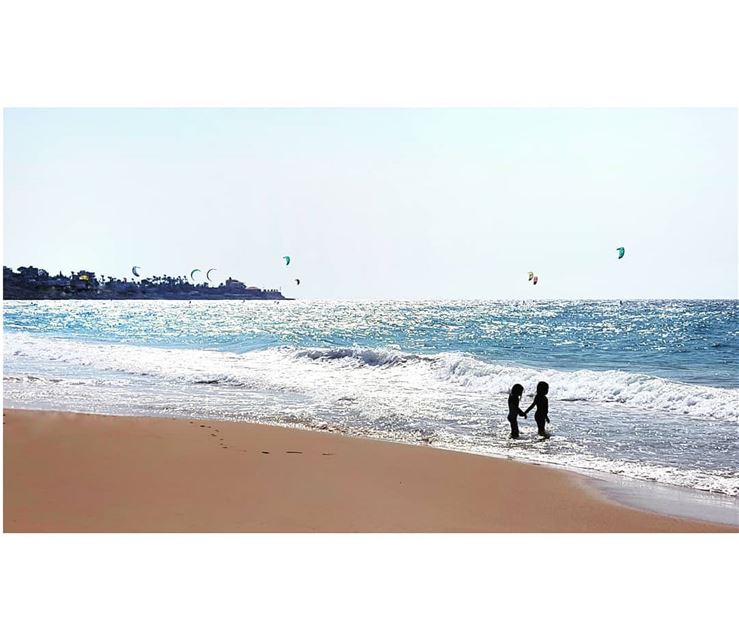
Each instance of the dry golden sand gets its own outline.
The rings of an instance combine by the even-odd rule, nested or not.
[[[309,431],[245,423],[103,416],[57,412],[5,410],[4,415],[4,531],[9,532],[622,532],[684,532],[737,531],[732,527],[675,518],[640,511],[608,502],[586,486],[582,478],[569,472],[493,458]]]

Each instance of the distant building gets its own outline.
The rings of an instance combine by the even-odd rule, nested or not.
[[[28,267],[19,267],[18,271],[23,279],[29,281],[35,281],[44,280],[48,278],[48,273],[46,270],[33,267],[32,265]]]
[[[99,287],[94,272],[82,270],[76,274],[73,273],[70,285],[77,290],[86,290]]]
[[[245,284],[237,280],[233,279],[229,277],[226,281],[225,288],[230,292],[242,292],[248,290]]]

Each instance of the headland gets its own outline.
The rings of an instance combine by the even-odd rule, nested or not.
[[[103,275],[98,276],[93,271],[81,270],[68,276],[62,273],[52,276],[44,269],[31,266],[20,268],[16,271],[4,265],[3,272],[3,300],[73,300],[91,300],[140,299],[153,300],[289,300],[277,289],[266,289],[247,285],[231,277],[217,286],[211,286],[210,282],[196,282],[189,276],[158,276],[125,278],[121,279]]]

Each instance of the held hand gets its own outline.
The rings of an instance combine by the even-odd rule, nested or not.
[[[549,425],[550,421],[550,420],[547,416],[546,421]]]

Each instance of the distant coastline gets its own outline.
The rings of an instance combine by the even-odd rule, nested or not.
[[[92,299],[109,300],[147,299],[152,300],[227,300],[231,299],[250,300],[293,300],[283,296],[279,290],[250,286],[229,277],[225,282],[215,287],[206,282],[197,284],[184,276],[156,276],[134,279],[107,277],[85,269],[68,276],[60,273],[53,277],[44,269],[31,266],[18,268],[17,272],[4,265],[3,270],[3,300],[66,300],[73,299],[88,300]]]

